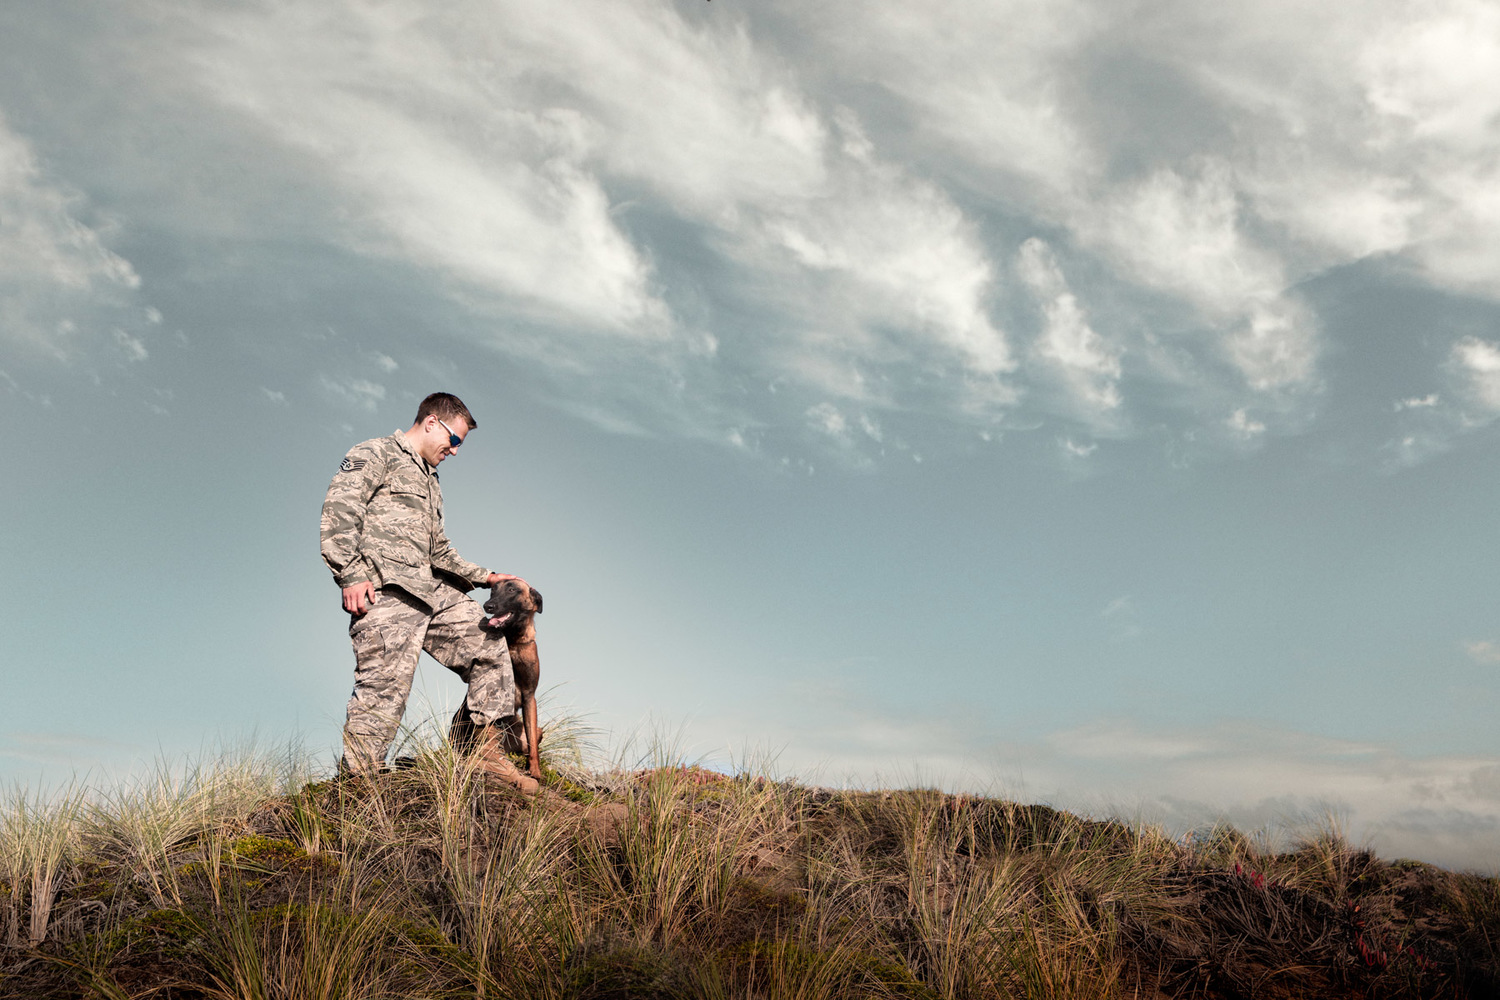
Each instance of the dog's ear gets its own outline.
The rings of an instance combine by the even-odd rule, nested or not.
[[[535,604],[536,613],[541,613],[543,609],[543,602],[542,595],[534,588],[529,588],[531,597]]]

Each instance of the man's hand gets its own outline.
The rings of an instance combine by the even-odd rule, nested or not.
[[[486,584],[492,587],[501,582],[507,580],[517,580],[525,584],[525,581],[520,577],[508,574],[502,574],[491,572],[486,579]]]
[[[343,605],[346,611],[355,616],[363,616],[375,602],[373,583],[367,580],[342,589]]]

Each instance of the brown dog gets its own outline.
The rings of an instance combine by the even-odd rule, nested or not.
[[[483,605],[487,617],[482,625],[503,633],[509,648],[518,697],[517,714],[506,720],[496,720],[495,725],[503,727],[503,745],[507,751],[527,754],[530,775],[539,782],[542,777],[539,759],[539,746],[542,736],[537,716],[536,692],[540,676],[534,619],[542,610],[542,595],[519,579],[507,579],[493,585],[490,597]],[[460,752],[472,752],[478,737],[478,729],[471,720],[467,706],[463,703],[455,713],[450,728],[450,740]]]

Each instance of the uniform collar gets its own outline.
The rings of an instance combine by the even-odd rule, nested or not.
[[[419,454],[414,449],[404,431],[398,429],[392,436],[400,448],[404,451],[429,475],[436,476],[436,470]]]

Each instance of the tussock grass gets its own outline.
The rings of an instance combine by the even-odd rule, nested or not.
[[[34,947],[45,939],[57,891],[69,859],[76,854],[77,830],[82,794],[71,787],[49,801],[20,788],[14,788],[0,805],[0,891],[0,933],[6,946],[14,948],[24,943]]]
[[[875,998],[1427,997],[1486,997],[1500,994],[1500,881],[1409,862],[1386,863],[1351,845],[1329,824],[1280,844],[1224,827],[1181,842],[1147,826],[1089,819],[1038,806],[924,790],[839,792],[766,777],[748,764],[728,776],[686,763],[666,740],[608,757],[577,718],[548,724],[544,793],[532,800],[492,786],[430,726],[403,734],[404,767],[374,779],[315,779],[298,754],[229,753],[90,794],[74,788],[45,801],[18,789],[0,804],[0,997],[211,998],[242,1000],[457,998],[620,1000],[627,998]]]

